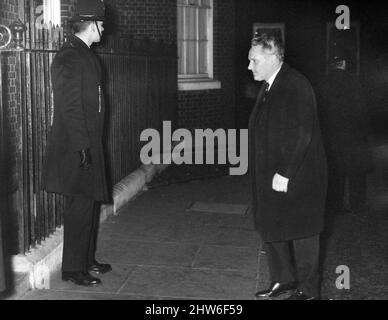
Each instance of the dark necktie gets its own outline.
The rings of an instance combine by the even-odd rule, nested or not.
[[[269,84],[267,81],[265,84],[265,89],[264,93],[263,102],[265,102],[268,94],[269,92]]]

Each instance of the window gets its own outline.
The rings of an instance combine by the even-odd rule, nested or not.
[[[53,26],[60,26],[61,24],[61,7],[60,0],[43,0],[43,15],[44,23],[50,24],[50,20]]]
[[[179,86],[181,90],[194,90],[196,89],[187,84],[195,82],[197,89],[205,89],[220,88],[220,83],[213,81],[213,0],[178,0],[177,4],[178,16],[178,72]],[[202,82],[207,84],[201,88],[197,84]]]

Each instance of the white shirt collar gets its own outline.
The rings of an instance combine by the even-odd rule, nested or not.
[[[270,90],[276,77],[280,71],[282,67],[283,63],[281,65],[276,71],[270,78],[267,82],[269,85],[268,90]]]

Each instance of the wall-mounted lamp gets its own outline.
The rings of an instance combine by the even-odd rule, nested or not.
[[[4,49],[8,49],[7,48],[11,42],[12,38],[11,30],[6,26],[4,25],[0,25],[0,50]]]
[[[16,51],[17,50],[24,50],[23,42],[24,38],[24,35],[23,35],[27,29],[27,28],[22,22],[20,19],[18,19],[11,24],[10,28],[12,32],[13,36],[14,43]]]

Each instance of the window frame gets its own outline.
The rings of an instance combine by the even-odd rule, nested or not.
[[[208,0],[210,8],[207,8],[207,39],[208,43],[207,52],[206,65],[207,69],[207,73],[197,73],[191,74],[183,73],[179,73],[179,67],[178,70],[178,81],[182,83],[186,82],[198,82],[203,81],[209,83],[214,77],[214,66],[213,62],[214,56],[214,38],[213,34],[214,26],[214,0]],[[196,18],[197,22],[196,43],[200,42],[198,38],[199,32],[198,28],[199,24],[199,15],[197,10]],[[187,15],[183,14],[183,28],[182,33],[185,37],[186,29],[186,25],[185,21]],[[183,59],[185,59],[185,67],[187,66],[186,53],[187,46],[183,46]],[[197,69],[198,71],[200,58],[199,53],[199,45],[197,45]],[[181,5],[177,0],[177,8],[182,7],[190,7],[187,5]],[[178,45],[180,40],[178,39]],[[177,27],[180,28],[179,24]],[[185,13],[185,10],[182,11]]]

